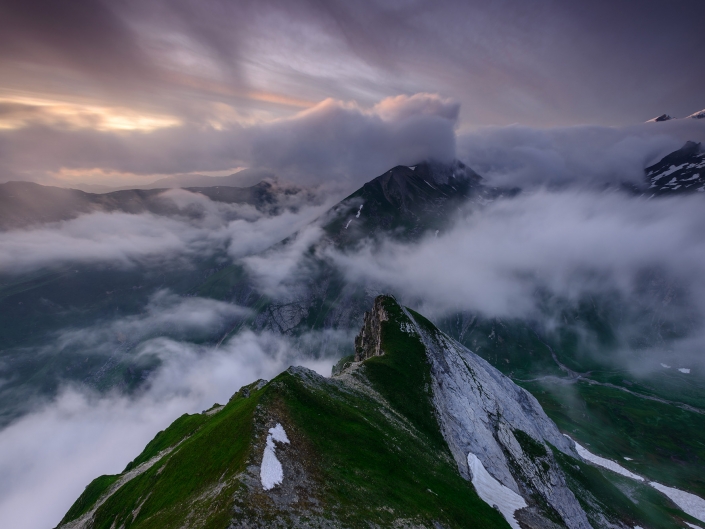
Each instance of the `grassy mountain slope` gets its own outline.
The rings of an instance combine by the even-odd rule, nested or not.
[[[339,375],[326,379],[305,368],[290,368],[270,382],[259,381],[240,389],[228,402],[196,415],[184,415],[155,437],[121,475],[97,477],[86,489],[58,526],[62,528],[146,528],[195,527],[213,528],[260,527],[488,527],[509,527],[500,514],[480,499],[469,481],[462,477],[439,428],[431,394],[432,380],[426,350],[419,336],[407,331],[412,322],[393,298],[383,298],[387,319],[380,324],[380,354],[347,365]],[[628,483],[556,450],[554,455],[566,474],[568,483],[588,513],[594,527],[679,527],[680,513],[663,496],[639,484]],[[268,430],[281,423],[291,443],[276,445],[276,455],[283,468],[283,482],[268,491],[262,487],[259,473]],[[516,434],[524,451],[538,462],[547,457],[546,448],[525,435]],[[440,333],[426,318],[414,315],[431,333]],[[562,524],[534,525],[527,518],[522,527],[558,527]]]

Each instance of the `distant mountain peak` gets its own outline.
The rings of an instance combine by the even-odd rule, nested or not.
[[[646,123],[661,122],[668,121],[676,118],[667,114],[663,114],[647,121]]]
[[[405,238],[415,238],[430,230],[443,230],[456,210],[469,202],[483,203],[499,194],[497,190],[483,185],[481,176],[458,160],[447,163],[427,160],[410,166],[398,165],[366,183],[362,187],[342,201],[331,210],[333,220],[325,227],[333,239],[342,244],[354,243],[367,237],[382,234]]]
[[[704,109],[690,115],[689,118],[698,119],[705,119],[705,109]]]

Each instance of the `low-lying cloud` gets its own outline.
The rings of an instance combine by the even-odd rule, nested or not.
[[[307,205],[297,205],[296,209],[286,209],[278,215],[263,215],[251,206],[219,204],[197,194],[176,190],[165,193],[166,197],[176,202],[186,211],[192,206],[198,206],[200,214],[199,218],[161,216],[148,213],[138,214],[96,212],[70,220],[41,226],[37,228],[0,232],[0,273],[27,272],[45,267],[77,263],[109,263],[113,266],[127,268],[137,265],[180,267],[188,267],[191,260],[222,252],[236,258],[260,252],[290,235],[325,212],[336,198]]]
[[[66,386],[57,398],[19,419],[0,432],[0,523],[2,527],[25,528],[54,527],[91,480],[102,474],[119,473],[129,461],[136,457],[154,435],[184,413],[198,413],[216,402],[225,403],[238,388],[261,378],[270,379],[291,365],[303,365],[328,376],[335,359],[318,354],[321,343],[349,339],[344,333],[312,333],[295,340],[267,333],[257,334],[248,331],[240,334],[219,348],[206,347],[159,337],[142,345],[142,354],[158,355],[163,363],[144,390],[132,397],[117,393],[99,395],[79,386]],[[42,509],[36,509],[37,498],[42,498]],[[301,350],[302,345],[312,349]]]
[[[590,290],[602,291],[613,288],[628,294],[633,290],[638,274],[649,267],[667,271],[670,276],[686,284],[705,312],[705,239],[701,227],[705,221],[701,196],[656,200],[634,198],[618,192],[544,191],[520,194],[517,198],[500,200],[461,216],[448,231],[411,245],[391,241],[351,253],[330,252],[330,257],[355,281],[370,281],[402,293],[406,298],[420,300],[433,311],[470,310],[501,317],[529,317],[536,310],[535,295],[538,286],[557,294],[574,300]]]
[[[644,185],[644,168],[684,145],[686,141],[705,142],[705,124],[701,120],[681,119],[662,123],[647,123],[621,128],[590,126],[542,129],[520,126],[490,128],[460,134],[458,138],[458,157],[487,179],[491,185],[530,189],[543,186],[558,187],[575,186],[597,188],[607,185],[633,184],[639,186]]]

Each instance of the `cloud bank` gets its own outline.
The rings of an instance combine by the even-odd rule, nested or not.
[[[150,214],[105,213],[99,212],[83,215],[71,220],[41,226],[37,228],[0,232],[0,273],[10,274],[75,263],[109,263],[115,267],[128,268],[140,265],[170,267],[189,267],[192,260],[220,253],[236,258],[262,251],[308,224],[328,209],[336,196],[309,204],[296,204],[296,209],[286,209],[278,215],[268,216],[247,205],[232,205],[217,203],[200,195],[179,190],[165,192],[165,198],[172,200],[186,213],[198,212],[198,216],[169,217]]]
[[[592,289],[602,291],[613,288],[631,295],[639,274],[649,268],[665,269],[670,277],[684,284],[705,311],[705,238],[700,227],[705,220],[700,196],[652,201],[615,192],[563,191],[542,190],[495,202],[463,214],[448,231],[411,245],[391,241],[353,253],[330,252],[330,256],[355,281],[368,281],[390,288],[411,300],[421,300],[432,312],[477,311],[489,316],[530,318],[537,309],[535,294],[537,287],[545,288],[558,295],[575,300]]]

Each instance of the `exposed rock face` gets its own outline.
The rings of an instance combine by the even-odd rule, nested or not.
[[[373,307],[371,311],[365,312],[363,326],[359,334],[355,339],[355,361],[358,362],[374,356],[380,356],[383,352],[381,349],[381,323],[388,320],[388,316],[383,306],[382,299],[384,297],[380,296],[375,299]]]
[[[705,150],[700,143],[688,141],[682,148],[668,155],[655,164],[646,169],[646,175],[649,186],[645,193],[649,196],[668,196],[676,194],[685,194],[705,191]]]
[[[431,330],[420,324],[407,312],[414,327],[407,332],[416,332],[425,345],[433,379],[434,404],[443,434],[463,476],[467,479],[473,478],[467,462],[468,453],[475,454],[490,474],[504,485],[527,499],[538,493],[556,512],[568,528],[591,528],[586,514],[567,485],[563,474],[546,443],[575,458],[579,457],[570,443],[547,416],[536,399],[484,360],[436,329]]]

